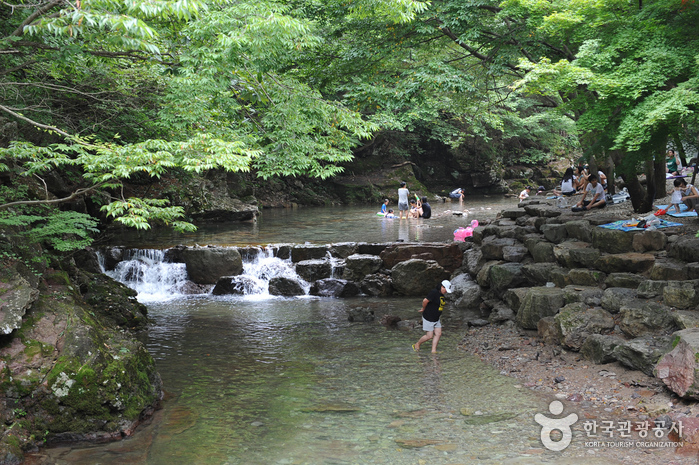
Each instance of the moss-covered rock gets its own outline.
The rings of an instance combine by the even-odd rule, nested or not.
[[[81,284],[65,273],[53,272],[44,283],[40,296],[23,318],[21,327],[2,340],[0,347],[0,420],[11,426],[17,448],[5,442],[0,444],[0,454],[9,459],[46,441],[120,437],[133,431],[134,426],[153,410],[161,398],[162,384],[152,357],[132,333],[119,327],[143,327],[146,321],[145,308],[134,301],[132,293],[103,275],[80,275]]]

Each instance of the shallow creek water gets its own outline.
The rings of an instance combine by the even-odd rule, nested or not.
[[[520,463],[612,463],[590,457],[579,434],[564,454],[545,450],[540,439],[541,427],[533,420],[536,413],[547,414],[551,398],[538,395],[456,347],[466,333],[466,313],[447,308],[443,317],[444,331],[437,355],[429,354],[429,343],[417,354],[410,347],[424,332],[388,329],[376,322],[385,314],[416,319],[422,298],[368,298],[337,299],[312,297],[282,298],[263,293],[244,296],[178,296],[171,281],[181,279],[183,271],[160,264],[155,253],[148,252],[139,262],[149,270],[139,274],[150,283],[127,283],[139,290],[139,299],[147,304],[153,324],[144,341],[157,363],[167,393],[162,408],[130,438],[108,444],[63,446],[44,449],[27,460],[29,464],[117,465],[254,464],[393,464]],[[372,226],[362,235],[360,221],[337,222],[333,231],[328,222],[308,230],[329,212],[324,209],[309,218],[300,210],[283,222],[283,213],[229,232],[222,226],[194,237],[140,238],[142,244],[205,243],[313,242],[338,242],[352,240],[395,240],[402,224],[396,219],[382,230],[374,217],[361,219]],[[453,228],[466,220],[445,214],[426,229],[443,232],[425,240],[450,240]],[[348,310],[358,307],[374,310],[375,322],[348,322]],[[417,234],[420,223],[403,221],[409,234]],[[290,267],[290,263],[263,264],[268,275],[271,266]],[[129,238],[122,236],[120,244],[129,245]],[[360,212],[346,210],[352,219]]]
[[[84,464],[300,464],[339,463],[413,464],[424,458],[429,464],[469,462],[497,463],[540,445],[532,415],[548,405],[525,389],[516,389],[516,380],[501,376],[490,367],[456,349],[462,333],[458,315],[445,317],[445,332],[436,355],[429,354],[429,347],[418,355],[410,348],[421,332],[389,330],[376,323],[348,323],[346,310],[357,306],[374,309],[378,317],[385,313],[413,318],[419,304],[416,299],[267,299],[195,297],[148,305],[155,322],[146,343],[156,360],[168,394],[163,409],[149,424],[125,441],[81,449],[67,447],[45,450],[57,463]]]

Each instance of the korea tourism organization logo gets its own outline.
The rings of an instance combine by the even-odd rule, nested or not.
[[[558,419],[554,418],[550,418],[540,413],[535,415],[535,421],[542,426],[541,433],[541,440],[543,444],[547,449],[558,452],[563,450],[570,445],[572,438],[572,431],[571,426],[576,423],[578,419],[578,415],[573,413]],[[552,401],[549,406],[550,413],[554,415],[560,415],[564,410],[563,404],[559,401]],[[554,431],[559,431],[563,437],[558,441],[554,441],[551,436]]]
[[[587,420],[582,423],[585,436],[584,447],[593,448],[669,448],[684,447],[682,440],[684,429],[681,421],[665,421],[657,419],[640,421],[620,420],[613,421],[607,420]],[[573,436],[572,426],[578,421],[578,415],[574,413],[558,418],[553,418],[538,412],[533,418],[541,427],[540,439],[546,449],[557,452],[565,450],[571,443]],[[562,415],[564,408],[562,402],[554,401],[549,404],[549,412],[555,416]],[[554,441],[553,437],[556,430],[560,435],[560,439]]]

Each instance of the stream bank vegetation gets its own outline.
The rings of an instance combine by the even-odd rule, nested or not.
[[[496,184],[504,170],[518,164],[538,169],[547,163],[581,159],[627,185],[635,212],[650,212],[654,199],[665,196],[665,151],[675,147],[687,167],[698,146],[699,66],[699,4],[690,0],[651,0],[643,2],[540,0],[447,0],[439,2],[408,0],[282,0],[90,1],[39,0],[0,4],[0,228],[0,259],[36,289],[45,273],[71,269],[71,260],[111,222],[142,229],[162,224],[186,231],[196,226],[175,190],[159,190],[158,180],[166,179],[208,197],[203,178],[230,175],[221,185],[233,195],[254,203],[257,190],[295,186],[307,200],[336,180],[343,198],[380,197],[375,189],[362,190],[372,174],[390,172],[386,183],[408,178],[425,190],[463,185],[470,192]]]

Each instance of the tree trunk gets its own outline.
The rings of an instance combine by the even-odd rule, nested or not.
[[[643,210],[643,202],[646,197],[646,189],[641,184],[636,174],[632,174],[630,175],[622,173],[621,176],[625,183],[631,198],[632,205],[635,212],[644,212],[650,210]]]
[[[683,167],[689,166],[686,156],[686,152],[683,145],[678,133],[673,131],[672,138],[676,147],[676,151],[678,154]]]

